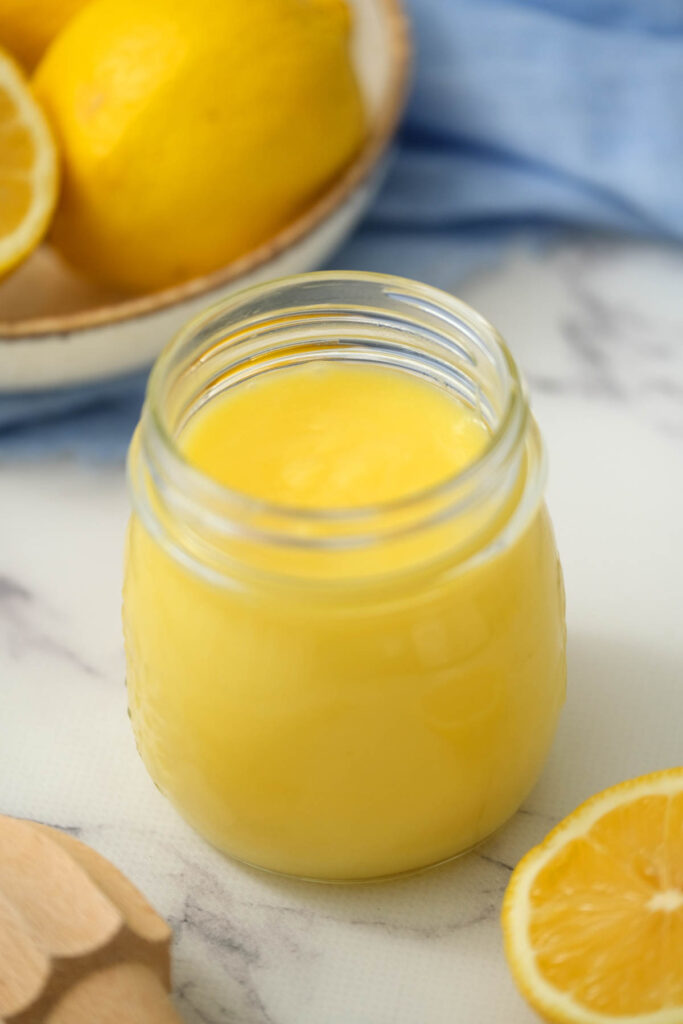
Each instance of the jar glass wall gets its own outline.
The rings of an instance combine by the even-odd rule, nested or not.
[[[154,780],[196,828],[226,853],[269,870],[317,879],[348,880],[387,876],[438,863],[475,845],[513,814],[538,776],[553,735],[565,688],[564,598],[560,568],[543,496],[543,449],[514,363],[496,331],[472,310],[448,295],[414,282],[375,275],[329,273],[278,281],[242,293],[197,319],[177,337],[156,365],[128,461],[133,505],[126,555],[124,614],[130,711],[139,750]],[[301,509],[280,506],[227,489],[189,464],[177,442],[195,415],[226,392],[256,378],[322,360],[327,364],[386,367],[418,377],[474,410],[487,425],[490,440],[472,465],[436,485],[387,503],[350,509]]]

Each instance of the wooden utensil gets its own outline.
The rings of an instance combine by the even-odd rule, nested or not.
[[[67,834],[36,823],[0,816],[0,1021],[10,1024],[181,1024],[169,1000],[171,930],[124,875],[99,854]]]

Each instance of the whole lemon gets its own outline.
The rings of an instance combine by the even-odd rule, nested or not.
[[[0,0],[0,44],[4,46],[28,68],[33,68],[55,35],[80,8],[84,6],[87,0]]]
[[[215,269],[266,240],[304,209],[353,156],[364,136],[364,109],[349,55],[349,14],[341,0],[144,0],[93,0],[56,39],[38,69],[34,83],[62,146],[64,183],[52,234],[53,243],[74,266],[103,282],[127,290],[155,290]]]

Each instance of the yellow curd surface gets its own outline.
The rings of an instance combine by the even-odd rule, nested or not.
[[[473,846],[509,818],[534,783],[550,744],[565,689],[564,610],[561,576],[548,514],[541,504],[503,544],[490,544],[512,512],[508,505],[481,532],[478,551],[452,555],[465,525],[457,520],[411,537],[408,547],[379,543],[328,557],[322,573],[307,573],[306,553],[258,551],[258,573],[220,580],[182,563],[134,515],[129,532],[124,603],[130,708],[138,746],[152,777],[192,824],[225,852],[268,869],[312,878],[357,879],[389,875],[435,863]],[[308,510],[356,508],[399,499],[445,480],[477,459],[489,442],[489,431],[477,413],[437,384],[396,369],[321,361],[263,374],[206,402],[176,439],[189,462],[224,485],[255,498]]]

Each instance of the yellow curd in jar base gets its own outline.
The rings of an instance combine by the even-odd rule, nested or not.
[[[154,780],[198,830],[225,852],[267,869],[311,878],[356,879],[387,876],[429,865],[468,849],[501,825],[516,809],[536,779],[552,738],[565,687],[564,612],[561,576],[548,515],[541,504],[505,544],[490,546],[490,531],[480,539],[484,551],[453,563],[435,557],[435,536],[416,537],[393,575],[391,547],[371,546],[325,563],[327,574],[340,565],[341,580],[296,578],[296,552],[287,554],[289,573],[267,579],[268,556],[261,554],[258,577],[221,582],[184,565],[134,516],[129,533],[124,603],[130,709],[138,746]],[[215,480],[253,497],[305,509],[352,508],[395,500],[442,481],[475,460],[487,446],[490,433],[477,412],[434,383],[400,370],[320,361],[264,374],[228,390],[201,406],[176,440],[188,460]],[[436,535],[441,546],[458,531],[452,523]]]

